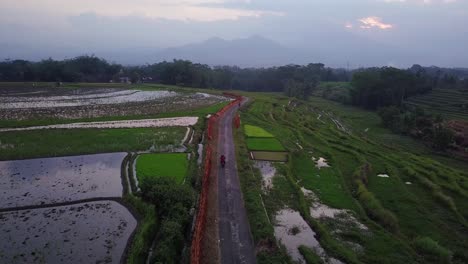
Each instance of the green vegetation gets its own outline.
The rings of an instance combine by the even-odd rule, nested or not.
[[[186,153],[156,153],[154,154],[142,154],[137,158],[136,169],[138,180],[142,181],[147,178],[168,177],[174,179],[178,183],[182,183],[186,177],[188,166],[188,161]]]
[[[351,98],[353,104],[369,109],[379,109],[377,108],[393,105],[401,105],[404,99],[415,95],[427,93],[433,88],[432,79],[427,76],[419,74],[414,74],[406,70],[402,70],[390,67],[383,67],[381,68],[375,68],[367,69],[354,73],[352,81],[352,88],[350,91]]]
[[[284,263],[292,263],[284,248],[278,247],[275,239],[273,227],[270,222],[269,216],[265,211],[261,190],[262,186],[261,176],[257,170],[253,170],[251,162],[248,156],[248,150],[245,142],[245,138],[241,131],[234,129],[235,144],[235,148],[237,160],[237,167],[239,171],[240,182],[243,194],[243,198],[248,215],[248,219],[250,224],[250,228],[257,250],[257,261],[259,264]]]
[[[305,246],[300,246],[299,249],[300,252],[303,256],[306,261],[307,264],[320,264],[324,263],[320,257],[313,251]]]
[[[159,148],[163,148],[169,145],[178,146],[186,133],[186,128],[180,127],[167,127],[163,128],[143,128],[121,129],[56,129],[7,132],[0,132],[0,160],[19,159],[86,154],[110,152],[122,152],[147,150],[153,145]]]
[[[412,106],[418,107],[422,108],[428,112],[434,114],[439,114],[448,119],[461,119],[468,120],[468,90],[456,89],[435,89],[430,92],[426,94],[413,97],[408,99],[406,103]]]
[[[251,89],[261,91],[269,91],[282,92],[286,90],[293,92],[294,96],[304,96],[304,91],[313,87],[319,80],[326,81],[348,81],[347,73],[342,70],[333,70],[320,63],[312,63],[303,66],[297,65],[287,65],[280,67],[274,67],[258,69],[254,68],[248,68],[240,70],[236,67],[211,67],[207,65],[184,60],[166,61],[149,65],[127,66],[111,63],[93,56],[80,56],[75,58],[60,61],[51,59],[34,62],[22,60],[9,60],[0,62],[0,81],[15,82],[51,82],[59,84],[61,82],[108,82],[112,80],[113,84],[122,81],[128,81],[135,83],[147,81],[156,82],[166,85],[175,85],[202,88],[214,88],[222,90],[231,89]]]
[[[157,229],[157,218],[156,211],[154,205],[149,204],[145,202],[140,198],[136,197],[132,195],[128,195],[123,199],[132,206],[137,212],[141,217],[140,221],[133,240],[132,245],[129,251],[127,259],[127,264],[136,264],[145,263],[149,250],[154,239],[154,235]]]
[[[245,134],[249,137],[269,138],[273,138],[274,137],[273,135],[262,128],[255,126],[249,125],[245,125],[244,128]]]
[[[176,263],[180,263],[181,259],[181,251],[184,245],[186,232],[191,219],[189,212],[195,201],[193,189],[187,184],[179,184],[173,178],[161,177],[146,177],[141,180],[141,185],[142,196],[144,200],[149,202],[154,205],[160,219],[160,225],[156,238],[157,242],[153,257],[150,263],[165,263],[169,264]]]
[[[313,92],[312,95],[334,101],[339,102],[346,104],[350,104],[351,102],[350,92],[349,92],[352,87],[350,82],[321,82],[318,86]]]
[[[249,150],[266,151],[285,151],[285,149],[279,141],[275,138],[247,138],[247,145],[249,149]]]
[[[382,126],[380,117],[374,112],[343,105],[312,96],[308,101],[291,100],[285,97],[271,94],[249,93],[245,95],[254,99],[252,105],[242,113],[242,122],[261,127],[268,127],[287,149],[291,151],[289,162],[275,165],[278,174],[273,179],[273,188],[267,192],[262,192],[261,178],[256,170],[244,165],[239,167],[243,193],[252,231],[259,250],[264,239],[271,238],[269,231],[272,227],[265,215],[265,209],[269,219],[274,219],[276,212],[285,207],[298,211],[317,234],[321,244],[329,255],[349,263],[441,263],[435,256],[446,256],[444,248],[452,252],[452,263],[468,263],[468,238],[462,234],[468,233],[467,217],[468,181],[468,164],[435,153],[422,143],[404,135],[397,135]],[[301,187],[313,191],[322,203],[338,209],[348,209],[369,231],[363,231],[339,219],[312,218],[309,212],[311,202],[301,191]],[[438,243],[438,248],[432,243],[423,246],[413,241],[415,237],[429,237]],[[312,158],[325,157],[330,167],[316,168]],[[238,151],[246,153],[239,156],[239,164],[249,164],[247,148],[243,147]],[[244,145],[244,138],[236,137],[236,144]],[[361,249],[353,249],[348,243],[360,244]],[[257,259],[266,259],[261,250]],[[378,174],[389,174],[388,178],[377,177]],[[279,263],[273,259],[269,259],[270,263]]]
[[[452,256],[452,252],[449,250],[441,246],[435,241],[428,237],[421,237],[423,238],[418,238],[414,241],[414,245],[418,251],[422,254],[424,254],[425,258],[429,261],[439,263],[451,263]]]

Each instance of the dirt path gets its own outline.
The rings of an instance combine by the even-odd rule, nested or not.
[[[219,218],[218,223],[219,231],[220,247],[221,263],[225,264],[236,263],[256,263],[255,251],[243,199],[237,170],[234,144],[232,132],[232,121],[238,107],[234,107],[226,112],[224,116],[220,119],[218,127],[218,148],[216,153],[218,157],[223,153],[226,157],[226,167],[222,169],[219,163],[219,157],[215,160],[218,167],[218,213]]]

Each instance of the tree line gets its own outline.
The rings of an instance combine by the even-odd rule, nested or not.
[[[414,66],[407,70],[403,70],[389,67],[373,68],[358,71],[353,74],[350,92],[351,102],[355,105],[371,110],[377,110],[384,126],[399,134],[405,134],[429,143],[433,147],[438,150],[444,150],[455,144],[454,139],[454,132],[446,126],[443,117],[439,115],[438,116],[425,112],[422,108],[412,106],[405,104],[405,100],[412,96],[426,93],[436,88],[440,89],[457,88],[466,80],[446,75],[429,73],[421,66]]]
[[[123,67],[117,64],[113,64],[93,56],[81,56],[72,59],[62,60],[61,61],[50,59],[34,62],[23,60],[7,60],[0,63],[0,81],[19,82],[107,82],[120,73]]]
[[[27,82],[119,82],[123,79],[133,82],[151,82],[189,87],[222,89],[227,90],[231,89],[267,92],[283,92],[288,95],[303,98],[307,97],[319,81],[349,81],[351,75],[346,70],[329,68],[320,63],[311,63],[307,65],[287,65],[278,67],[262,68],[241,68],[234,66],[218,66],[214,67],[185,60],[166,61],[152,64],[137,66],[125,66],[109,62],[94,56],[80,56],[72,59],[60,60],[49,59],[36,62],[21,60],[7,60],[0,63],[0,81]]]
[[[427,93],[432,90],[434,86],[432,78],[426,75],[419,73],[413,73],[407,70],[402,70],[390,67],[384,67],[380,68],[371,68],[359,71],[354,73],[351,82],[352,88],[350,92],[351,99],[353,104],[369,109],[374,110],[379,108],[393,105],[400,106],[408,98],[415,95]]]

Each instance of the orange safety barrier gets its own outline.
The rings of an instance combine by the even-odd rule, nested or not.
[[[214,129],[218,118],[233,107],[241,104],[243,99],[242,96],[230,93],[223,93],[223,95],[235,98],[235,100],[231,102],[220,110],[214,115],[210,117],[208,121],[207,132],[208,141],[205,154],[204,165],[204,172],[202,180],[202,186],[200,195],[198,212],[192,241],[191,254],[191,264],[199,264],[201,257],[201,249],[204,231],[205,232],[207,204],[207,197],[209,189],[209,183],[211,174],[213,155],[211,145],[214,135]],[[238,114],[235,118],[240,125],[240,119]],[[239,127],[239,126],[236,122],[236,126]]]

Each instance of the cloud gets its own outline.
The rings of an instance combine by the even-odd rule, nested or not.
[[[358,21],[361,23],[360,28],[365,29],[378,28],[384,30],[390,29],[394,27],[393,26],[392,24],[386,24],[382,22],[380,17],[372,16],[368,17],[367,17],[359,19]]]
[[[353,28],[353,24],[349,22],[348,22],[344,25],[345,27],[346,28],[350,29]]]
[[[44,0],[40,1],[32,0],[2,0],[0,7],[3,9],[7,9],[27,11],[33,11],[37,13],[70,16],[86,13],[94,13],[101,16],[118,17],[122,17],[136,15],[151,18],[158,18],[174,20],[193,21],[203,21],[207,22],[223,20],[237,20],[244,17],[249,17],[258,18],[264,16],[283,16],[284,13],[265,10],[260,10],[236,8],[229,8],[222,5],[236,3],[246,5],[250,4],[250,0],[136,0],[132,1],[120,0],[102,0],[98,1],[92,0],[68,1],[58,0]]]
[[[395,2],[404,3],[414,3],[425,4],[442,3],[446,4],[450,3],[454,3],[458,1],[459,0],[384,0],[384,2],[391,3]]]

